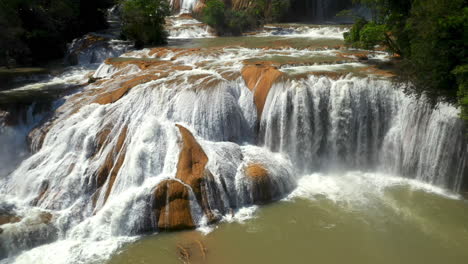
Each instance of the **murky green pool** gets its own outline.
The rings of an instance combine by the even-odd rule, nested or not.
[[[402,263],[415,264],[466,263],[468,256],[468,202],[460,198],[451,197],[422,188],[416,187],[410,182],[402,182],[380,186],[378,181],[365,177],[359,178],[347,186],[346,182],[351,176],[339,180],[315,179],[300,183],[304,186],[318,184],[322,186],[309,191],[297,190],[289,200],[256,209],[253,218],[242,221],[243,216],[251,216],[252,208],[236,214],[237,222],[223,223],[206,235],[199,231],[158,234],[144,238],[123,248],[108,264],[137,263],[221,263],[227,264],[242,263],[348,263],[389,264]]]

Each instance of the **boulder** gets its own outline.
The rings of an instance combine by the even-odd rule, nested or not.
[[[177,230],[190,229],[195,227],[191,213],[189,191],[188,187],[176,180],[165,180],[156,187],[153,193],[153,199],[152,208],[156,222],[155,220],[158,230]]]
[[[254,204],[263,204],[271,202],[273,199],[273,193],[272,195],[273,185],[268,170],[263,167],[262,165],[258,164],[249,164],[245,169],[245,175],[251,183],[250,195]]]

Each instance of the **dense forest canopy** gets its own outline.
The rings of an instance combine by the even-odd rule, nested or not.
[[[105,10],[113,4],[114,0],[84,0],[80,1],[72,0],[0,0],[0,65],[12,65],[19,64],[24,65],[41,63],[62,57],[66,49],[66,43],[79,36],[91,31],[95,31],[106,27]]]
[[[466,0],[356,0],[372,9],[373,16],[371,22],[359,17],[350,32],[345,35],[346,42],[354,47],[370,49],[377,45],[382,45],[402,57],[405,70],[417,86],[436,95],[442,94],[456,95],[458,82],[458,98],[463,107],[462,116],[468,120],[468,87],[467,83],[468,65],[467,47],[468,43],[468,9]]]

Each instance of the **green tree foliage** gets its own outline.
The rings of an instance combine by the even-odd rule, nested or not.
[[[164,30],[165,21],[165,17],[170,14],[170,9],[167,0],[122,0],[122,20],[123,24],[122,33],[128,39],[135,41],[135,47],[141,47],[144,45],[158,45],[167,43],[167,39],[168,33]]]
[[[105,9],[112,4],[112,0],[83,0],[79,1],[73,0],[0,0],[0,65],[9,64],[10,61],[14,61],[19,64],[25,64],[38,63],[58,58],[62,56],[66,50],[66,43],[70,42],[73,38],[80,36],[87,32],[102,29],[107,26],[105,18]]]
[[[362,42],[362,47],[365,49],[372,49],[377,45],[383,43],[385,40],[385,26],[371,22],[372,23],[367,23],[362,29],[360,33],[360,38],[359,40],[361,44]]]
[[[222,0],[208,0],[204,9],[202,21],[214,28],[218,35],[239,35],[246,31],[254,29],[264,24],[281,20],[289,8],[290,0],[262,0],[252,1],[248,9],[242,10],[232,10],[231,6],[227,6]]]
[[[457,79],[459,86],[458,94],[459,98],[460,105],[462,106],[462,110],[461,117],[466,120],[468,120],[468,64],[463,64],[465,65],[458,66],[453,72],[453,73],[457,78]]]
[[[368,49],[377,44],[384,45],[392,52],[400,55],[405,60],[406,72],[410,73],[414,83],[419,87],[423,87],[425,91],[434,94],[455,95],[458,89],[459,100],[464,108],[463,112],[465,118],[467,109],[466,98],[466,65],[468,61],[467,51],[468,37],[468,8],[466,0],[357,0],[373,9],[373,18],[370,22],[362,19],[358,19],[349,33],[345,35],[346,43],[355,47]],[[457,90],[457,79],[459,86]]]
[[[252,9],[251,12],[247,11],[236,11],[226,7],[225,3],[220,0],[209,0],[206,2],[206,6],[203,10],[203,14],[202,21],[209,25],[216,31],[218,35],[239,35],[243,32],[250,29],[255,28],[258,24],[255,18],[255,13]]]

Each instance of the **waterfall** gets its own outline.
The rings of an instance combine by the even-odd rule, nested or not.
[[[309,173],[325,169],[343,168],[348,169],[373,169],[414,178],[456,191],[460,190],[467,159],[467,145],[463,131],[463,123],[459,118],[457,109],[445,103],[439,103],[433,108],[424,97],[418,99],[404,94],[401,89],[395,89],[394,85],[387,81],[361,79],[357,78],[334,80],[328,78],[311,76],[307,79],[276,84],[269,96],[263,112],[260,127],[260,138],[269,149],[288,154],[302,173]]]
[[[199,0],[172,0],[170,1],[170,5],[173,9],[173,10],[177,11],[181,14],[186,14],[191,13],[197,4]]]
[[[384,76],[340,75],[339,70],[344,68],[363,73],[367,66],[358,62],[354,55],[339,60],[354,60],[337,64],[335,60],[324,65],[316,63],[340,52],[337,48],[324,50],[284,48],[254,49],[233,46],[224,48],[157,48],[130,52],[102,63],[92,77],[97,80],[66,96],[57,104],[47,120],[27,126],[33,151],[10,173],[0,178],[0,213],[8,215],[9,222],[1,226],[0,255],[8,263],[52,262],[59,263],[84,263],[104,261],[124,244],[137,239],[142,233],[185,228],[198,228],[231,217],[245,208],[282,199],[295,190],[303,175],[331,170],[340,171],[358,170],[383,172],[422,181],[455,191],[459,190],[466,174],[467,145],[456,107],[440,101],[434,108],[424,96],[419,98],[403,93],[402,84],[395,84]],[[276,66],[247,60],[280,57],[292,62]],[[5,128],[0,135],[1,142],[9,142],[12,134]],[[315,64],[297,63],[293,59],[309,57]]]

